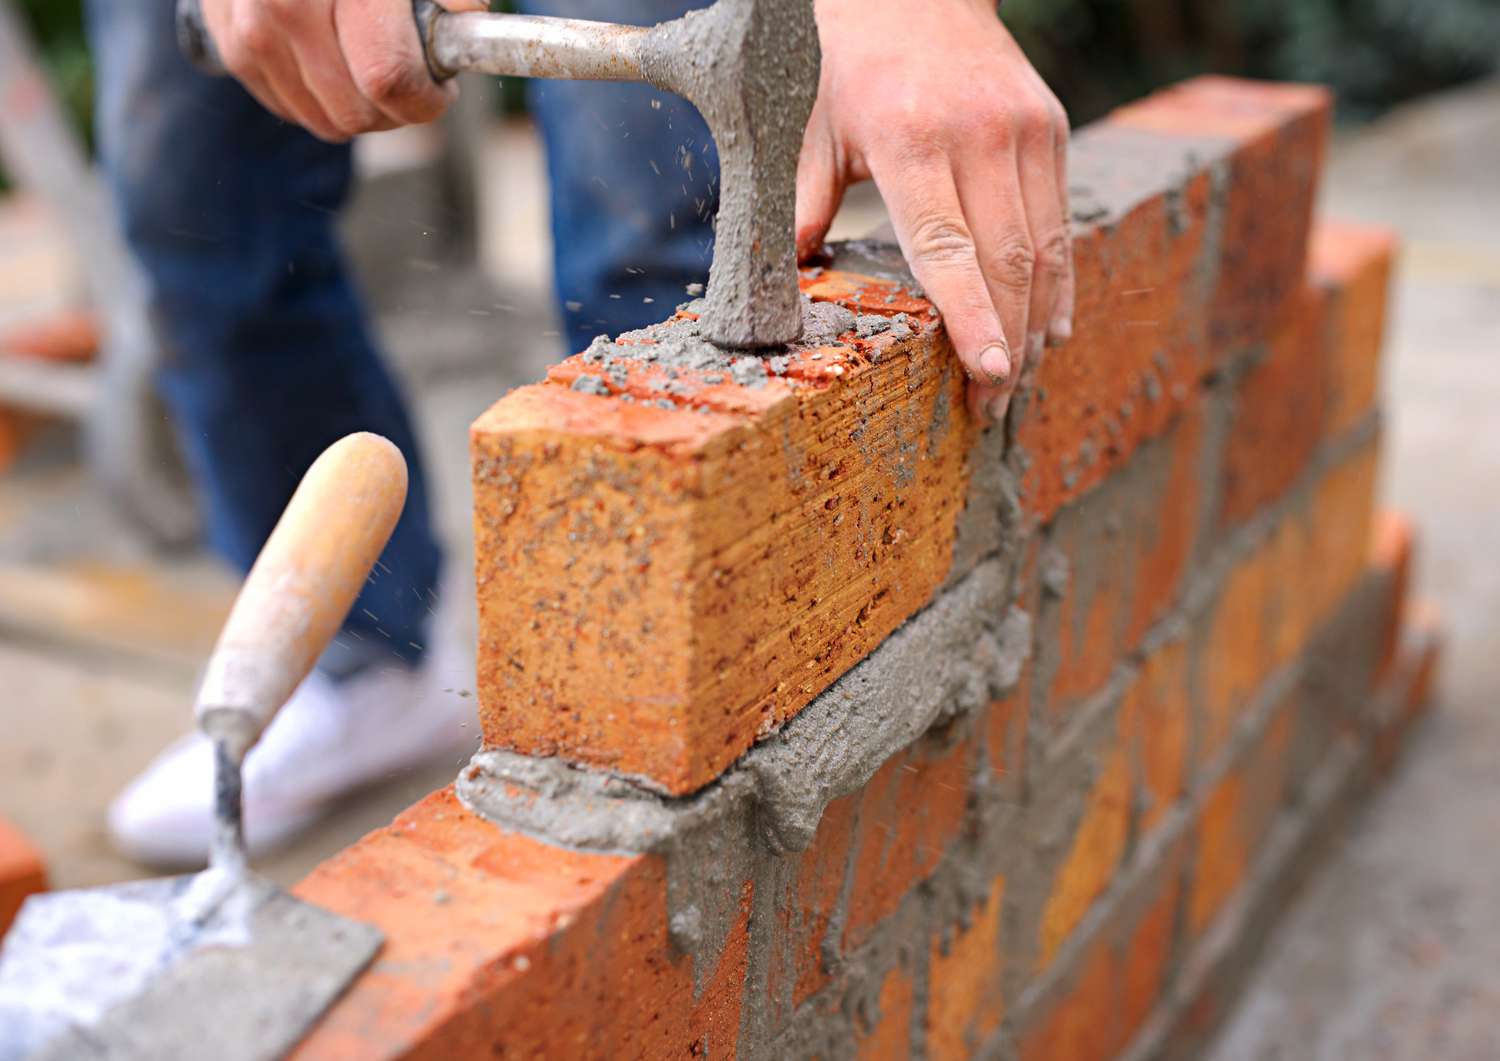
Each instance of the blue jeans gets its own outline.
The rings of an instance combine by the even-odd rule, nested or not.
[[[324,665],[337,676],[378,657],[419,661],[442,557],[432,529],[422,468],[405,402],[379,355],[334,230],[351,186],[351,150],[327,144],[265,112],[235,81],[201,76],[176,51],[172,0],[87,0],[97,82],[97,130],[102,162],[133,253],[145,271],[164,357],[158,381],[204,504],[211,543],[230,563],[247,571],[300,477],[323,448],[350,431],[369,430],[387,436],[404,451],[411,471],[407,506],[379,566],[346,620],[343,661]],[[705,279],[712,251],[709,219],[716,208],[717,158],[702,120],[688,104],[643,86],[553,81],[531,86],[531,101],[548,147],[556,257],[556,291],[571,348],[581,350],[597,332],[617,332],[657,321],[682,299],[684,285]],[[539,0],[523,5],[532,13],[603,19],[655,22],[702,4],[681,0]]]

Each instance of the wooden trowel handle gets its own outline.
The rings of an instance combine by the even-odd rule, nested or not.
[[[340,627],[393,530],[405,502],[408,470],[397,446],[373,433],[350,434],[328,448],[308,470],[260,553],[238,595],[206,669],[195,710],[200,727],[213,738],[225,741],[231,754],[241,758],[302,681]]]

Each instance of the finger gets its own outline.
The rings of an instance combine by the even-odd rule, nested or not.
[[[359,133],[387,124],[385,117],[362,95],[351,74],[336,32],[331,0],[317,0],[298,4],[296,13],[287,15],[293,21],[287,33],[301,80],[325,116],[332,135],[323,139],[346,140]]]
[[[1000,322],[1012,358],[1011,377],[1018,376],[1025,361],[1033,279],[1035,274],[1035,254],[1015,154],[1003,155],[994,150],[977,150],[959,162],[957,176],[964,212],[973,226],[978,262],[991,302]]]
[[[972,377],[996,385],[1009,379],[1012,373],[1011,351],[980,265],[972,233],[963,212],[950,160],[938,149],[909,149],[892,157],[871,157],[871,171],[887,204],[899,243],[913,272],[942,315],[949,336],[962,363]]]
[[[1076,287],[1072,249],[1068,175],[1068,152],[1071,130],[1069,117],[1064,107],[1012,38],[1008,38],[1008,50],[1017,61],[1017,68],[1025,71],[1027,80],[1050,114],[1053,140],[1053,157],[1056,174],[1055,185],[1059,201],[1064,265],[1058,274],[1053,302],[1046,319],[1046,344],[1059,345],[1071,338],[1076,296]]]
[[[1047,320],[1047,345],[1060,345],[1071,339],[1076,297],[1076,286],[1071,234],[1071,211],[1069,199],[1068,161],[1071,133],[1070,120],[1066,110],[1036,70],[1027,63],[1025,67],[1031,84],[1050,114],[1053,140],[1053,152],[1063,249],[1063,266],[1059,274],[1054,302]]]
[[[818,253],[841,203],[844,191],[832,138],[816,114],[811,120],[801,148],[797,172],[795,226],[797,259],[802,261]]]
[[[439,86],[430,75],[412,15],[409,0],[382,0],[377,4],[352,0],[335,0],[334,21],[341,50],[357,90],[378,112],[399,125],[421,123],[436,119],[456,96],[457,88],[451,81]]]
[[[1050,345],[1061,345],[1071,339],[1076,299],[1076,285],[1073,246],[1071,236],[1071,209],[1069,201],[1068,154],[1070,143],[1070,126],[1067,114],[1060,104],[1055,104],[1053,126],[1055,142],[1054,161],[1061,227],[1063,267],[1059,275],[1056,295],[1048,327],[1048,341]]]
[[[334,135],[336,131],[303,82],[297,63],[288,45],[284,27],[274,26],[271,9],[260,3],[238,3],[231,8],[205,7],[205,17],[210,18],[209,28],[218,46],[225,66],[262,105],[283,119],[299,124],[321,136]]]
[[[1021,118],[1018,160],[1019,180],[1035,256],[1035,264],[1028,315],[1027,357],[1039,355],[1045,342],[1055,311],[1061,280],[1071,261],[1060,194],[1057,187],[1056,140],[1052,117],[1045,100],[1038,96]]]
[[[973,379],[968,383],[967,402],[970,413],[978,423],[1000,423],[1006,415],[1014,389],[1013,385],[996,386],[982,383]]]

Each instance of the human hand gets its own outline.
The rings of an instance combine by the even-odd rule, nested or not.
[[[799,160],[796,233],[799,259],[817,252],[849,184],[873,178],[881,191],[907,262],[941,313],[954,347],[970,375],[970,407],[979,418],[1002,419],[1027,356],[1070,337],[1074,297],[1072,254],[1068,225],[1066,162],[1069,127],[1066,113],[998,19],[994,0],[815,0],[823,53],[820,87]]]
[[[428,70],[413,15],[411,0],[201,0],[203,20],[225,67],[269,110],[330,142],[345,141],[358,133],[429,121],[440,115],[457,94],[456,85],[435,83]],[[489,6],[482,0],[438,0],[447,11],[482,11]]]

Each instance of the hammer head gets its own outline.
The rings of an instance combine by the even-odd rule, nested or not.
[[[705,338],[727,347],[763,347],[793,342],[801,334],[801,300],[797,282],[794,224],[797,162],[819,83],[820,53],[812,0],[719,0],[714,5],[657,28],[641,59],[648,80],[687,99],[697,107],[714,135],[720,158],[720,206],[716,224],[716,248],[700,324]]]

